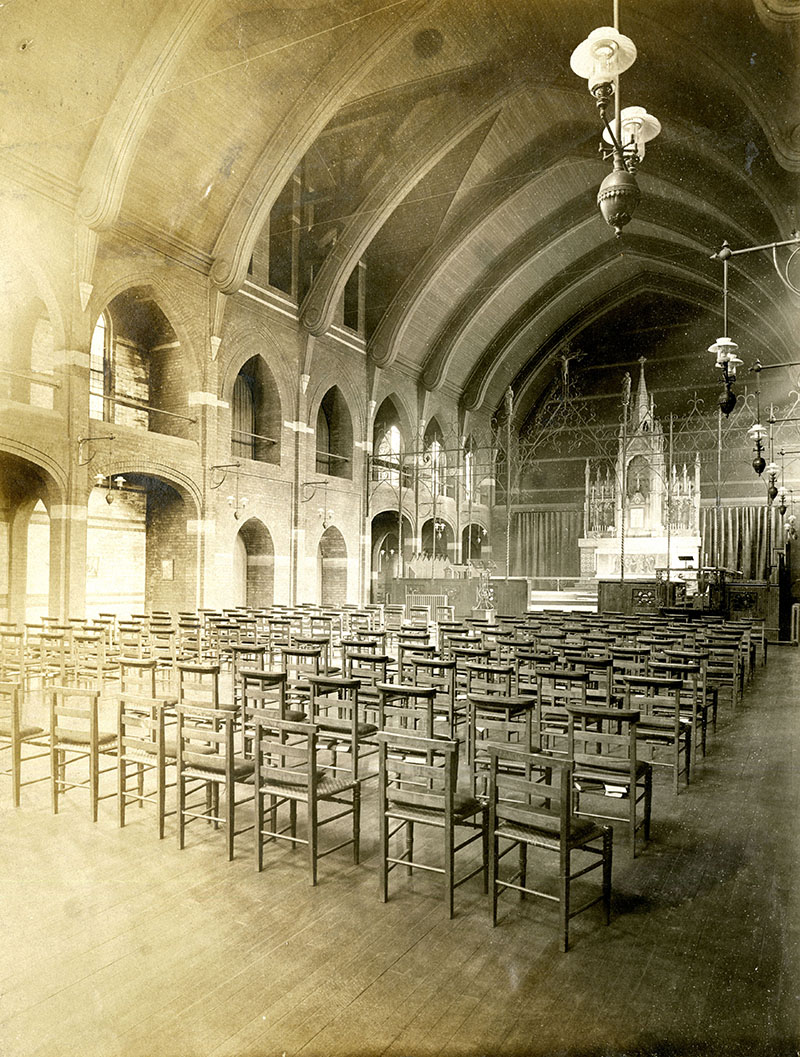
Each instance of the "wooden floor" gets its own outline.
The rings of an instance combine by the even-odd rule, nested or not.
[[[604,1055],[796,1055],[800,1050],[800,706],[800,652],[775,648],[734,717],[728,712],[691,789],[675,798],[663,776],[656,784],[652,843],[634,863],[622,832],[615,843],[614,916],[608,929],[593,910],[573,921],[573,948],[566,956],[557,951],[555,912],[540,903],[506,897],[503,920],[493,930],[478,878],[459,889],[456,920],[446,920],[437,877],[394,875],[389,904],[378,901],[374,790],[366,795],[363,864],[354,868],[344,851],[321,861],[319,887],[308,887],[302,854],[267,849],[265,872],[255,872],[251,834],[239,838],[235,862],[225,860],[222,833],[196,825],[183,852],[178,850],[172,818],[165,841],[157,841],[152,814],[137,810],[126,829],[117,829],[115,800],[102,804],[100,821],[92,826],[85,801],[74,793],[58,816],[51,815],[47,784],[23,790],[23,806],[15,811],[4,788],[0,817],[2,942],[0,948],[0,1055],[190,1057],[310,1055]]]

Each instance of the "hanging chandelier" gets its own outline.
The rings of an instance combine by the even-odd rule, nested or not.
[[[645,144],[658,135],[661,130],[660,122],[639,105],[620,108],[619,76],[633,64],[637,55],[636,46],[630,38],[620,33],[618,27],[618,0],[614,0],[614,27],[606,26],[593,30],[585,40],[574,49],[569,63],[574,73],[587,80],[589,91],[595,100],[604,126],[603,141],[600,146],[604,160],[613,160],[612,172],[603,180],[597,196],[598,206],[606,222],[615,229],[616,237],[620,237],[624,226],[629,222],[642,196],[636,180],[636,174],[645,154]],[[612,100],[615,106],[613,120],[608,117]]]

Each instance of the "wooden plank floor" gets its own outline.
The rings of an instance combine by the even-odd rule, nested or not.
[[[558,953],[554,910],[506,896],[501,924],[493,930],[478,877],[457,892],[457,919],[446,920],[437,877],[394,874],[389,904],[378,901],[374,782],[366,787],[363,862],[355,868],[344,851],[321,860],[319,887],[308,887],[303,855],[267,848],[264,873],[254,870],[251,833],[238,839],[236,861],[226,862],[222,833],[196,825],[179,852],[171,819],[166,840],[158,842],[150,811],[133,811],[131,825],[117,829],[115,800],[104,801],[96,826],[81,795],[71,793],[58,817],[51,814],[47,784],[23,790],[23,807],[13,810],[5,787],[0,812],[0,916],[0,1056],[5,1057],[257,1057],[358,1055],[626,1055],[795,1056],[800,1050],[800,760],[796,746],[800,729],[800,653],[776,647],[734,717],[727,709],[694,785],[676,799],[663,776],[656,781],[652,843],[634,863],[623,832],[615,843],[613,924],[606,929],[593,910],[574,920],[570,954]]]

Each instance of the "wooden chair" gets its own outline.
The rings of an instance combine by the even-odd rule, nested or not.
[[[321,675],[322,663],[322,650],[321,646],[307,647],[299,647],[292,646],[281,649],[281,668],[287,675],[286,693],[290,707],[298,711],[307,712],[307,704],[310,691],[309,677]]]
[[[649,841],[652,803],[652,764],[637,759],[637,729],[640,717],[638,711],[590,706],[583,708],[568,705],[568,756],[573,764],[573,781],[576,794],[574,809],[576,815],[611,822],[615,821],[627,823],[631,836],[630,845],[632,858],[636,856],[638,834],[641,829],[645,841]],[[581,806],[583,797],[603,797],[607,804],[616,801],[624,801],[627,807],[627,816],[603,814],[598,810],[587,810]]]
[[[482,795],[486,794],[488,767],[488,748],[492,743],[513,744],[530,752],[539,748],[539,708],[536,696],[529,694],[504,694],[493,692],[489,693],[471,693],[467,695],[467,758],[472,790]]]
[[[103,692],[107,681],[117,679],[119,674],[118,664],[107,656],[105,636],[100,633],[75,631],[72,636],[72,676],[77,686],[85,686]]]
[[[380,699],[378,684],[388,682],[388,670],[393,661],[390,655],[359,651],[347,651],[344,658],[344,677],[357,679],[360,685],[359,696],[361,705],[366,711],[368,715],[377,716]]]
[[[671,770],[674,790],[678,794],[680,788],[680,776],[683,775],[687,787],[690,781],[692,737],[692,726],[683,719],[681,711],[682,680],[655,676],[625,678],[625,708],[640,711],[640,719],[637,731],[640,748],[649,751],[651,764]],[[659,755],[663,749],[665,756]]]
[[[377,725],[382,732],[392,728],[415,734],[419,737],[426,739],[434,739],[434,704],[437,691],[435,686],[420,686],[396,683],[379,683],[377,687],[379,694],[379,704]]]
[[[394,866],[405,866],[410,876],[416,868],[441,874],[445,877],[445,898],[449,918],[454,916],[454,890],[479,873],[483,876],[484,893],[487,889],[487,813],[485,805],[471,796],[460,796],[457,791],[458,746],[456,742],[422,738],[397,732],[380,732],[377,736],[379,751],[380,890],[383,903],[388,900],[388,877]],[[441,830],[443,843],[443,866],[414,860],[414,829],[417,824]],[[478,840],[483,843],[480,864],[460,878],[455,878],[455,855]],[[399,856],[391,856],[391,839],[401,832],[405,835],[404,850]],[[469,837],[456,844],[458,827],[465,827],[472,831]]]
[[[466,714],[457,708],[455,686],[455,661],[435,656],[424,656],[413,653],[409,658],[410,668],[410,683],[419,686],[433,686],[436,690],[433,704],[434,710],[434,723],[438,722],[444,728],[441,732],[450,739],[456,738],[458,724],[466,720]]]
[[[376,724],[368,721],[359,704],[360,683],[357,679],[338,676],[325,675],[310,678],[311,690],[309,701],[309,721],[317,727],[320,747],[324,747],[331,755],[330,770],[350,772],[356,780],[362,781],[364,776],[361,770],[361,764],[376,753],[375,735],[379,729]],[[338,760],[341,754],[351,757],[352,761],[343,767]]]
[[[0,773],[11,778],[14,805],[19,808],[21,800],[21,787],[49,780],[50,774],[22,781],[22,768],[34,760],[49,757],[49,752],[47,736],[43,728],[24,723],[22,712],[23,706],[23,688],[20,682],[2,681],[0,685],[0,752],[8,752],[10,756],[10,765]]]
[[[119,689],[120,694],[129,694],[156,698],[156,675],[158,663],[155,658],[140,658],[123,656],[118,659],[120,684]]]
[[[174,740],[168,744],[166,737],[166,718],[174,719],[174,701],[122,692],[117,697],[117,772],[118,818],[120,828],[125,826],[128,805],[137,803],[141,809],[145,803],[153,804],[156,810],[156,822],[159,839],[164,839],[167,789],[176,786],[167,782],[167,768],[177,764],[177,745]],[[155,781],[153,788],[146,788],[148,776]]]
[[[116,794],[99,795],[100,775],[116,768],[101,766],[101,758],[114,756],[116,749],[116,733],[99,731],[99,690],[79,688],[54,687],[49,690],[50,729],[49,734],[51,783],[53,812],[58,813],[60,796],[70,789],[86,789],[89,794],[92,821],[97,822],[99,801]],[[86,760],[88,767],[87,778],[72,782],[67,776],[67,768]]]
[[[413,659],[417,657],[435,657],[437,652],[434,644],[422,642],[399,642],[397,648],[397,674],[400,682],[412,682]]]
[[[193,821],[202,820],[225,827],[228,860],[233,860],[235,836],[250,830],[252,825],[236,830],[236,811],[238,807],[253,800],[252,786],[255,762],[234,755],[234,717],[229,712],[180,704],[176,708],[177,718],[177,802],[179,848],[184,849],[186,826]],[[235,788],[241,784],[249,784],[250,794],[237,801]],[[190,797],[199,792],[203,793],[204,803],[190,802]]]
[[[589,677],[587,673],[556,667],[539,667],[536,671],[539,730],[538,735],[538,744],[542,751],[565,754],[568,750],[566,744],[568,720],[566,705],[570,704],[582,708],[586,708]]]
[[[489,858],[490,876],[489,880],[492,924],[497,925],[498,895],[505,890],[517,890],[523,899],[528,893],[559,905],[561,949],[565,952],[569,949],[569,923],[573,917],[599,903],[603,904],[605,925],[610,922],[613,831],[610,826],[600,826],[586,819],[576,819],[573,810],[573,778],[571,761],[490,744],[489,827],[491,845]],[[559,862],[556,894],[530,887],[528,881],[528,849],[552,854]],[[601,893],[574,907],[572,900],[572,882],[597,869],[602,869]],[[500,878],[500,861],[515,848],[518,852],[518,870],[512,877]],[[581,859],[577,869],[573,869],[573,857]]]
[[[264,668],[267,649],[266,645],[259,645],[251,643],[239,643],[231,645],[232,667],[232,693],[234,703],[240,704],[242,700],[242,669],[255,670]]]
[[[319,733],[315,725],[275,721],[264,722],[256,717],[254,746],[255,752],[255,845],[257,870],[263,870],[263,849],[266,842],[282,839],[291,842],[292,847],[302,844],[308,848],[310,884],[317,885],[317,859],[349,845],[353,845],[353,863],[359,862],[360,820],[360,786],[357,776],[357,754],[350,756],[352,768],[349,773],[340,771],[333,775],[326,775],[318,761]],[[319,830],[347,815],[352,815],[352,836],[323,851],[319,850]],[[299,837],[297,830],[297,804],[305,804],[307,816],[306,837]],[[324,818],[320,816],[320,806],[323,802],[333,804],[342,809]],[[285,805],[290,810],[288,827],[279,829],[279,811]]]

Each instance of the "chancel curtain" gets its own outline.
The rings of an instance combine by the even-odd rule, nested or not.
[[[576,509],[522,511],[512,515],[512,530],[511,569],[512,575],[539,577],[580,577],[580,559],[578,541],[583,531],[583,511]]]
[[[703,566],[717,566],[740,571],[745,579],[764,579],[767,562],[767,549],[782,545],[783,540],[780,514],[776,508],[767,508],[765,503],[757,506],[723,505],[718,512],[715,507],[701,507],[702,562]]]

